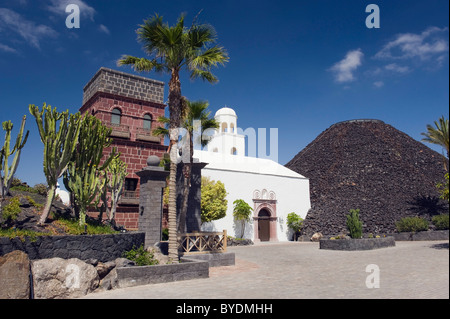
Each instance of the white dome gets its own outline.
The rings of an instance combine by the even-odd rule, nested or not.
[[[215,113],[215,116],[227,115],[232,116],[236,116],[236,114],[234,110],[228,107],[224,107],[220,109]]]

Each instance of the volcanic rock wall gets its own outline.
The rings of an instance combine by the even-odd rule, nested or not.
[[[346,216],[350,209],[360,209],[360,217],[363,222],[363,233],[386,233],[395,231],[395,222],[405,216],[422,216],[429,219],[434,215],[448,211],[448,204],[440,199],[435,184],[443,180],[445,172],[443,156],[391,126],[379,120],[354,120],[335,124],[323,132],[311,143],[291,160],[286,166],[310,179],[310,187],[312,207],[305,219],[303,233],[308,236],[315,232],[326,234],[338,234],[346,231]]]

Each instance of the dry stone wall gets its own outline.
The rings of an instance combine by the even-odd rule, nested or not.
[[[286,166],[310,179],[311,202],[312,206],[305,219],[303,234],[310,236],[316,232],[320,232],[327,236],[346,232],[346,216],[350,209],[360,209],[360,217],[363,222],[363,231],[368,234],[391,233],[395,231],[395,222],[405,216],[420,216],[429,219],[435,214],[448,213],[448,204],[441,200],[435,186],[444,176],[444,157],[406,134],[379,120],[362,120],[337,123],[323,132],[310,144],[293,158]]]
[[[132,232],[128,233],[102,235],[54,236],[42,236],[34,238],[28,238],[23,239],[17,238],[11,239],[4,237],[0,237],[0,257],[15,250],[26,252],[31,260],[57,257],[66,259],[75,258],[83,260],[95,259],[104,262],[112,260],[121,257],[123,252],[130,250],[135,246],[138,247],[144,244],[145,234],[141,232]]]

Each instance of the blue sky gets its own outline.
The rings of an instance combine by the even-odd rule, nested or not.
[[[182,78],[182,94],[192,100],[207,99],[213,112],[226,105],[235,109],[238,115],[238,126],[244,128],[278,128],[278,162],[285,164],[323,131],[336,122],[358,118],[373,118],[382,120],[419,141],[428,124],[449,113],[449,2],[445,0],[416,1],[392,0],[376,0],[252,1],[211,1],[63,0],[0,0],[0,121],[12,120],[16,134],[22,116],[26,113],[30,138],[23,151],[17,176],[31,185],[45,181],[42,169],[42,147],[33,117],[28,113],[28,105],[46,102],[62,110],[78,111],[82,101],[83,87],[101,66],[133,73],[129,67],[116,67],[116,60],[123,54],[146,56],[137,40],[135,31],[145,18],[159,12],[172,25],[183,11],[189,23],[201,9],[200,21],[212,24],[218,32],[218,43],[227,49],[231,60],[226,66],[214,70],[221,82],[213,85],[198,80],[192,83],[185,73]],[[65,24],[68,15],[64,8],[71,3],[79,5],[81,16],[79,29],[68,29]],[[380,29],[366,28],[366,5],[377,4],[380,10]],[[150,73],[143,75],[167,82],[168,76]]]

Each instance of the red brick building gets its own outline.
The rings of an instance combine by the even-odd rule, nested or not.
[[[128,173],[125,183],[125,188],[116,213],[116,223],[124,226],[128,229],[138,229],[139,199],[139,178],[135,173],[145,167],[147,158],[151,155],[156,155],[161,158],[167,149],[162,138],[154,137],[150,132],[159,125],[156,121],[158,117],[163,116],[166,105],[164,105],[164,82],[130,74],[102,67],[86,85],[83,90],[83,104],[79,111],[83,114],[89,113],[100,119],[106,125],[112,128],[112,134],[113,142],[111,147],[115,147],[121,154],[121,158],[128,166]]]

